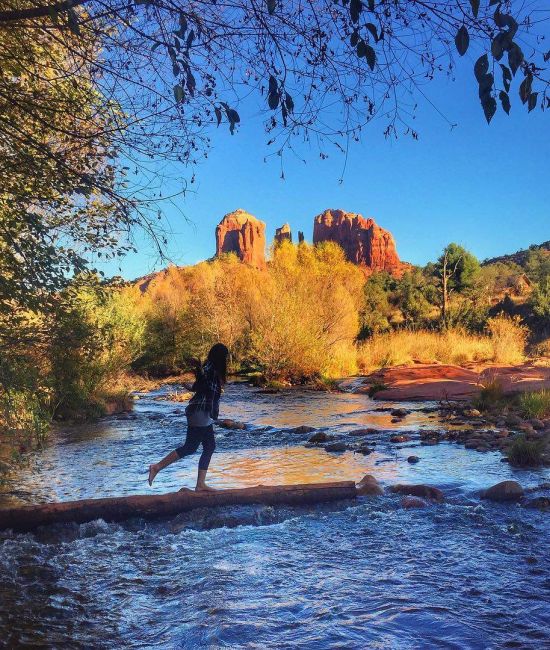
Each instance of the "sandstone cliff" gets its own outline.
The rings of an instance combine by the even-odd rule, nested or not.
[[[265,223],[240,208],[236,211],[226,214],[216,228],[216,255],[232,252],[237,254],[240,260],[258,268],[265,268],[265,249],[266,245],[265,234]]]
[[[280,243],[286,240],[292,242],[292,235],[290,226],[287,222],[284,225],[276,229],[275,235],[274,239],[275,243]]]
[[[400,261],[392,234],[377,225],[371,217],[367,219],[359,214],[346,212],[339,209],[329,209],[314,218],[313,244],[325,241],[334,241],[342,247],[348,260],[363,267],[369,271],[386,271],[396,276],[400,276],[409,265]]]

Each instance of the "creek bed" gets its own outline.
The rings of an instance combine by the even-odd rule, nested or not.
[[[372,472],[382,484],[427,482],[445,490],[447,502],[419,510],[403,510],[397,495],[303,508],[253,506],[194,511],[168,521],[110,524],[100,521],[46,528],[33,534],[0,533],[0,636],[8,646],[124,647],[375,648],[540,648],[550,645],[550,526],[547,514],[517,506],[479,502],[477,490],[512,477],[527,488],[550,480],[550,470],[513,470],[495,451],[481,454],[450,443],[421,447],[417,440],[397,445],[388,442],[390,433],[452,427],[429,410],[433,403],[398,404],[410,413],[399,422],[392,422],[391,403],[372,402],[365,394],[292,391],[267,396],[241,383],[230,384],[222,401],[222,416],[246,422],[248,430],[217,430],[217,448],[209,477],[213,487],[312,482],[324,480],[356,480]],[[183,405],[165,400],[167,388],[140,397],[134,413],[59,430],[49,446],[29,458],[29,464],[1,488],[0,506],[148,492],[146,466],[180,444],[185,431]],[[369,437],[376,451],[366,456],[352,452],[328,453],[321,447],[304,446],[311,434],[290,431],[301,424],[317,428],[342,441],[356,443],[350,431],[371,426],[380,432]],[[198,457],[183,460],[159,474],[152,490],[162,492],[193,485]],[[412,466],[405,459],[413,453],[421,460]]]

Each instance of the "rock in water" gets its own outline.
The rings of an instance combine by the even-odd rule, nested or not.
[[[341,442],[336,442],[328,444],[325,447],[325,451],[330,452],[342,452],[347,450],[347,447],[345,443]]]
[[[219,256],[224,253],[236,253],[239,259],[257,268],[264,268],[266,264],[265,259],[265,249],[266,245],[265,232],[265,223],[243,210],[239,209],[225,215],[216,229],[216,255]]]
[[[401,276],[408,265],[400,261],[392,234],[378,226],[372,218],[366,219],[361,214],[349,213],[339,209],[329,209],[314,218],[313,244],[328,241],[334,241],[342,247],[348,260],[361,266],[370,271],[386,271],[397,277]]]
[[[248,426],[244,423],[230,419],[222,419],[216,421],[216,424],[221,427],[227,429],[241,430],[245,430]]]
[[[358,495],[365,496],[365,495],[372,496],[378,496],[383,494],[383,490],[382,488],[373,475],[367,474],[363,478],[356,486]]]
[[[412,455],[407,458],[408,463],[413,464],[417,463],[421,460],[420,459],[418,456]]]
[[[390,492],[396,493],[434,500],[440,502],[444,500],[444,493],[438,488],[422,484],[411,485],[405,484],[397,484],[389,488]]]
[[[419,508],[423,508],[427,506],[427,502],[422,499],[418,497],[412,496],[404,496],[401,500],[401,506],[406,509]]]
[[[408,442],[412,439],[409,435],[403,434],[395,434],[390,436],[389,441],[392,443],[399,443]]]
[[[507,480],[494,485],[486,490],[482,491],[479,495],[483,498],[499,502],[516,501],[522,498],[524,494],[524,491],[522,487],[517,481]]]
[[[333,438],[326,433],[327,432],[319,431],[321,432],[317,432],[310,437],[308,441],[310,443],[320,443],[327,442]]]

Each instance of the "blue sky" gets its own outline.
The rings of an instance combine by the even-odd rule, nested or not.
[[[306,239],[311,241],[314,216],[326,208],[339,208],[373,217],[378,224],[394,233],[400,258],[420,265],[436,258],[447,242],[458,241],[481,259],[509,252],[550,239],[550,190],[548,157],[550,153],[549,113],[537,109],[528,115],[517,94],[518,79],[511,88],[512,109],[509,117],[499,109],[490,126],[486,122],[477,97],[477,87],[472,71],[474,56],[460,60],[455,82],[441,78],[424,87],[427,98],[456,126],[452,128],[427,101],[420,99],[414,127],[421,134],[418,142],[405,135],[394,141],[383,138],[384,122],[373,122],[363,133],[362,143],[351,144],[343,181],[344,156],[327,148],[329,159],[320,160],[318,148],[300,148],[300,155],[307,160],[306,164],[287,153],[284,164],[285,180],[280,180],[280,161],[275,156],[263,162],[269,151],[262,123],[264,107],[257,102],[239,107],[242,125],[232,137],[226,127],[213,130],[213,147],[206,161],[197,168],[192,192],[178,202],[179,210],[167,209],[165,215],[171,227],[167,252],[175,264],[192,264],[212,256],[215,250],[215,227],[225,213],[241,207],[265,222],[268,243],[272,240],[275,228],[288,221],[296,237],[298,229],[304,231]],[[167,265],[158,260],[150,243],[138,237],[139,253],[101,267],[108,275],[119,274],[131,279]]]

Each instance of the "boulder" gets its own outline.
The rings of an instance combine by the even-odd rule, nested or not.
[[[332,436],[329,436],[326,432],[320,431],[319,431],[309,438],[308,442],[311,443],[320,443],[327,442],[332,439]]]
[[[248,426],[244,423],[230,419],[222,419],[216,421],[216,424],[221,427],[227,429],[241,430],[245,430]]]
[[[330,443],[325,446],[325,451],[330,452],[342,452],[347,450],[347,445],[343,442],[333,442],[335,443]]]
[[[466,417],[473,418],[477,418],[481,417],[481,413],[478,409],[472,408],[471,409],[467,409],[463,412]]]
[[[507,426],[517,426],[522,423],[522,419],[518,416],[515,414],[508,414],[505,420]]]
[[[379,227],[372,218],[365,219],[362,215],[345,211],[340,209],[328,209],[314,218],[313,243],[315,244],[326,241],[334,241],[342,247],[348,260],[363,267],[369,271],[386,271],[397,277],[401,276],[408,265],[401,262],[397,253],[394,239],[391,233]]]
[[[550,497],[544,496],[540,496],[528,500],[525,504],[526,507],[539,509],[545,511],[550,510]]]
[[[349,432],[349,435],[353,436],[357,436],[370,435],[379,433],[380,432],[376,429],[372,428],[358,428],[360,429],[356,429]]]
[[[407,462],[411,464],[415,464],[419,462],[420,460],[420,458],[418,456],[412,455],[407,458]]]
[[[389,492],[429,499],[440,502],[444,500],[444,493],[438,488],[422,484],[411,485],[405,484],[390,485]]]
[[[368,455],[374,452],[374,449],[366,445],[362,445],[356,449],[354,450],[358,453],[360,453],[364,455]]]
[[[401,500],[401,506],[405,509],[421,508],[425,508],[428,504],[423,499],[413,496],[404,496]]]
[[[389,413],[393,416],[401,418],[404,417],[410,413],[406,409],[400,408],[396,408],[398,409],[394,409]]]
[[[235,253],[240,260],[257,268],[266,268],[265,255],[266,240],[265,235],[265,223],[240,208],[236,211],[226,214],[216,228],[216,255],[219,256],[225,253]]]
[[[511,480],[506,480],[494,485],[486,490],[483,490],[480,494],[481,498],[483,498],[499,502],[516,501],[521,499],[524,495],[524,491],[522,487],[518,482]]]
[[[310,433],[315,431],[315,427],[310,426],[306,425],[300,425],[300,426],[285,430],[285,432],[295,434],[305,434]]]
[[[403,434],[393,434],[395,435],[391,435],[389,441],[392,443],[399,443],[408,442],[412,439],[409,435]]]
[[[356,486],[357,490],[357,494],[361,496],[378,496],[383,494],[383,490],[382,488],[373,475],[367,474],[361,480]]]

